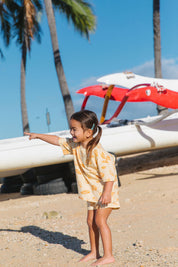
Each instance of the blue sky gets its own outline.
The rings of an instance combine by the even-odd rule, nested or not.
[[[93,9],[97,19],[97,25],[95,33],[90,35],[90,40],[89,42],[78,33],[74,29],[72,25],[68,23],[63,15],[57,13],[56,17],[57,31],[60,51],[68,85],[74,103],[75,111],[79,110],[83,100],[83,96],[75,94],[76,90],[89,85],[96,84],[96,79],[104,75],[125,71],[132,71],[137,74],[154,77],[153,52],[152,0],[92,0]],[[41,45],[33,41],[31,53],[28,57],[27,62],[26,93],[26,97],[30,128],[31,132],[38,132],[43,133],[48,131],[46,120],[46,108],[49,112],[51,121],[50,128],[51,132],[63,130],[68,127],[63,103],[54,65],[51,43],[47,21],[44,14],[41,21],[43,31]],[[16,137],[23,135],[22,129],[20,103],[20,68],[21,54],[19,48],[15,44],[15,39],[7,50],[3,46],[1,37],[1,46],[5,56],[5,60],[0,60],[0,79],[1,83],[0,90],[1,94],[0,101],[0,139]],[[162,56],[162,73],[164,78],[171,78],[178,79],[178,0],[173,0],[169,1],[165,0],[160,0],[161,6],[161,34]],[[143,117],[149,115],[156,115],[156,106],[151,103],[142,103],[138,104],[133,103],[126,106],[120,116],[121,119],[130,119]],[[87,107],[97,112],[98,117],[102,109],[102,100],[94,99],[89,102]],[[109,117],[116,108],[116,104],[111,100],[107,116]]]

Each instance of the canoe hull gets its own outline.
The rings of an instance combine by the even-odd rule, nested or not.
[[[161,121],[150,126],[140,125],[128,125],[113,127],[108,127],[107,125],[103,125],[103,132],[101,140],[101,143],[106,150],[120,156],[143,152],[152,150],[178,146],[178,113],[172,115],[168,118]],[[63,155],[62,150],[59,146],[51,145],[38,139],[29,141],[28,137],[20,137],[16,138],[0,140],[0,177],[5,177],[20,174],[31,168],[55,164],[73,161],[73,157],[70,155]],[[62,137],[70,137],[69,131],[62,131],[51,133]],[[155,117],[143,119],[146,122],[159,117]]]
[[[178,79],[166,79],[152,78],[134,74],[135,73],[122,72],[124,73],[117,73],[106,75],[96,80],[100,83],[112,84],[122,86],[130,89],[131,88],[139,84],[143,84],[147,83],[152,84],[163,86],[168,89],[178,92]]]

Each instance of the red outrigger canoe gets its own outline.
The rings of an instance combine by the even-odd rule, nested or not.
[[[124,106],[126,102],[141,102],[150,101],[158,105],[168,108],[174,109],[178,109],[178,93],[162,86],[147,84],[140,84],[135,86],[130,89],[117,87],[113,85],[107,86],[99,85],[95,85],[83,88],[77,91],[78,94],[83,94],[85,97],[81,107],[83,110],[86,106],[88,99],[91,95],[100,97],[105,99],[105,101],[100,122],[105,124],[111,122],[113,118],[116,118],[119,114]],[[109,120],[105,120],[105,117],[107,106],[109,100],[120,101],[120,103],[113,116]]]

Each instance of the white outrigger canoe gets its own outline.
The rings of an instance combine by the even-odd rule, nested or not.
[[[103,132],[101,142],[104,148],[108,151],[113,153],[118,156],[126,155],[158,149],[178,146],[178,114],[176,110],[166,115],[144,118],[140,120],[126,121],[124,125],[120,121],[115,118],[108,124],[102,124]],[[26,136],[15,138],[0,140],[0,177],[6,177],[21,174],[32,168],[48,165],[58,164],[72,161],[74,157],[67,155],[63,156],[62,149],[58,146],[54,146],[40,140],[28,140],[30,139]],[[61,131],[50,133],[63,137],[69,137],[70,135],[69,131]],[[129,89],[133,86],[127,84]],[[114,84],[111,80],[107,83]],[[100,81],[104,82],[104,79],[99,79]],[[122,86],[126,85],[126,83],[122,83]],[[105,101],[107,95],[106,91]],[[178,82],[177,80],[176,87]]]
[[[117,73],[106,75],[96,80],[100,83],[104,83],[109,85],[112,84],[122,86],[130,89],[131,88],[137,85],[142,84],[148,83],[152,85],[159,85],[172,90],[173,91],[178,92],[178,80],[174,79],[166,79],[154,78],[138,75],[131,72],[124,72],[120,73]]]

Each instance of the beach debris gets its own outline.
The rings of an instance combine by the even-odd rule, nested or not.
[[[136,247],[143,247],[143,241],[135,241],[137,242],[133,243],[133,246]]]
[[[54,218],[59,217],[59,213],[56,211],[50,211],[48,212],[44,212],[42,217],[46,219],[50,219]],[[61,214],[60,217],[61,218],[62,218]]]

